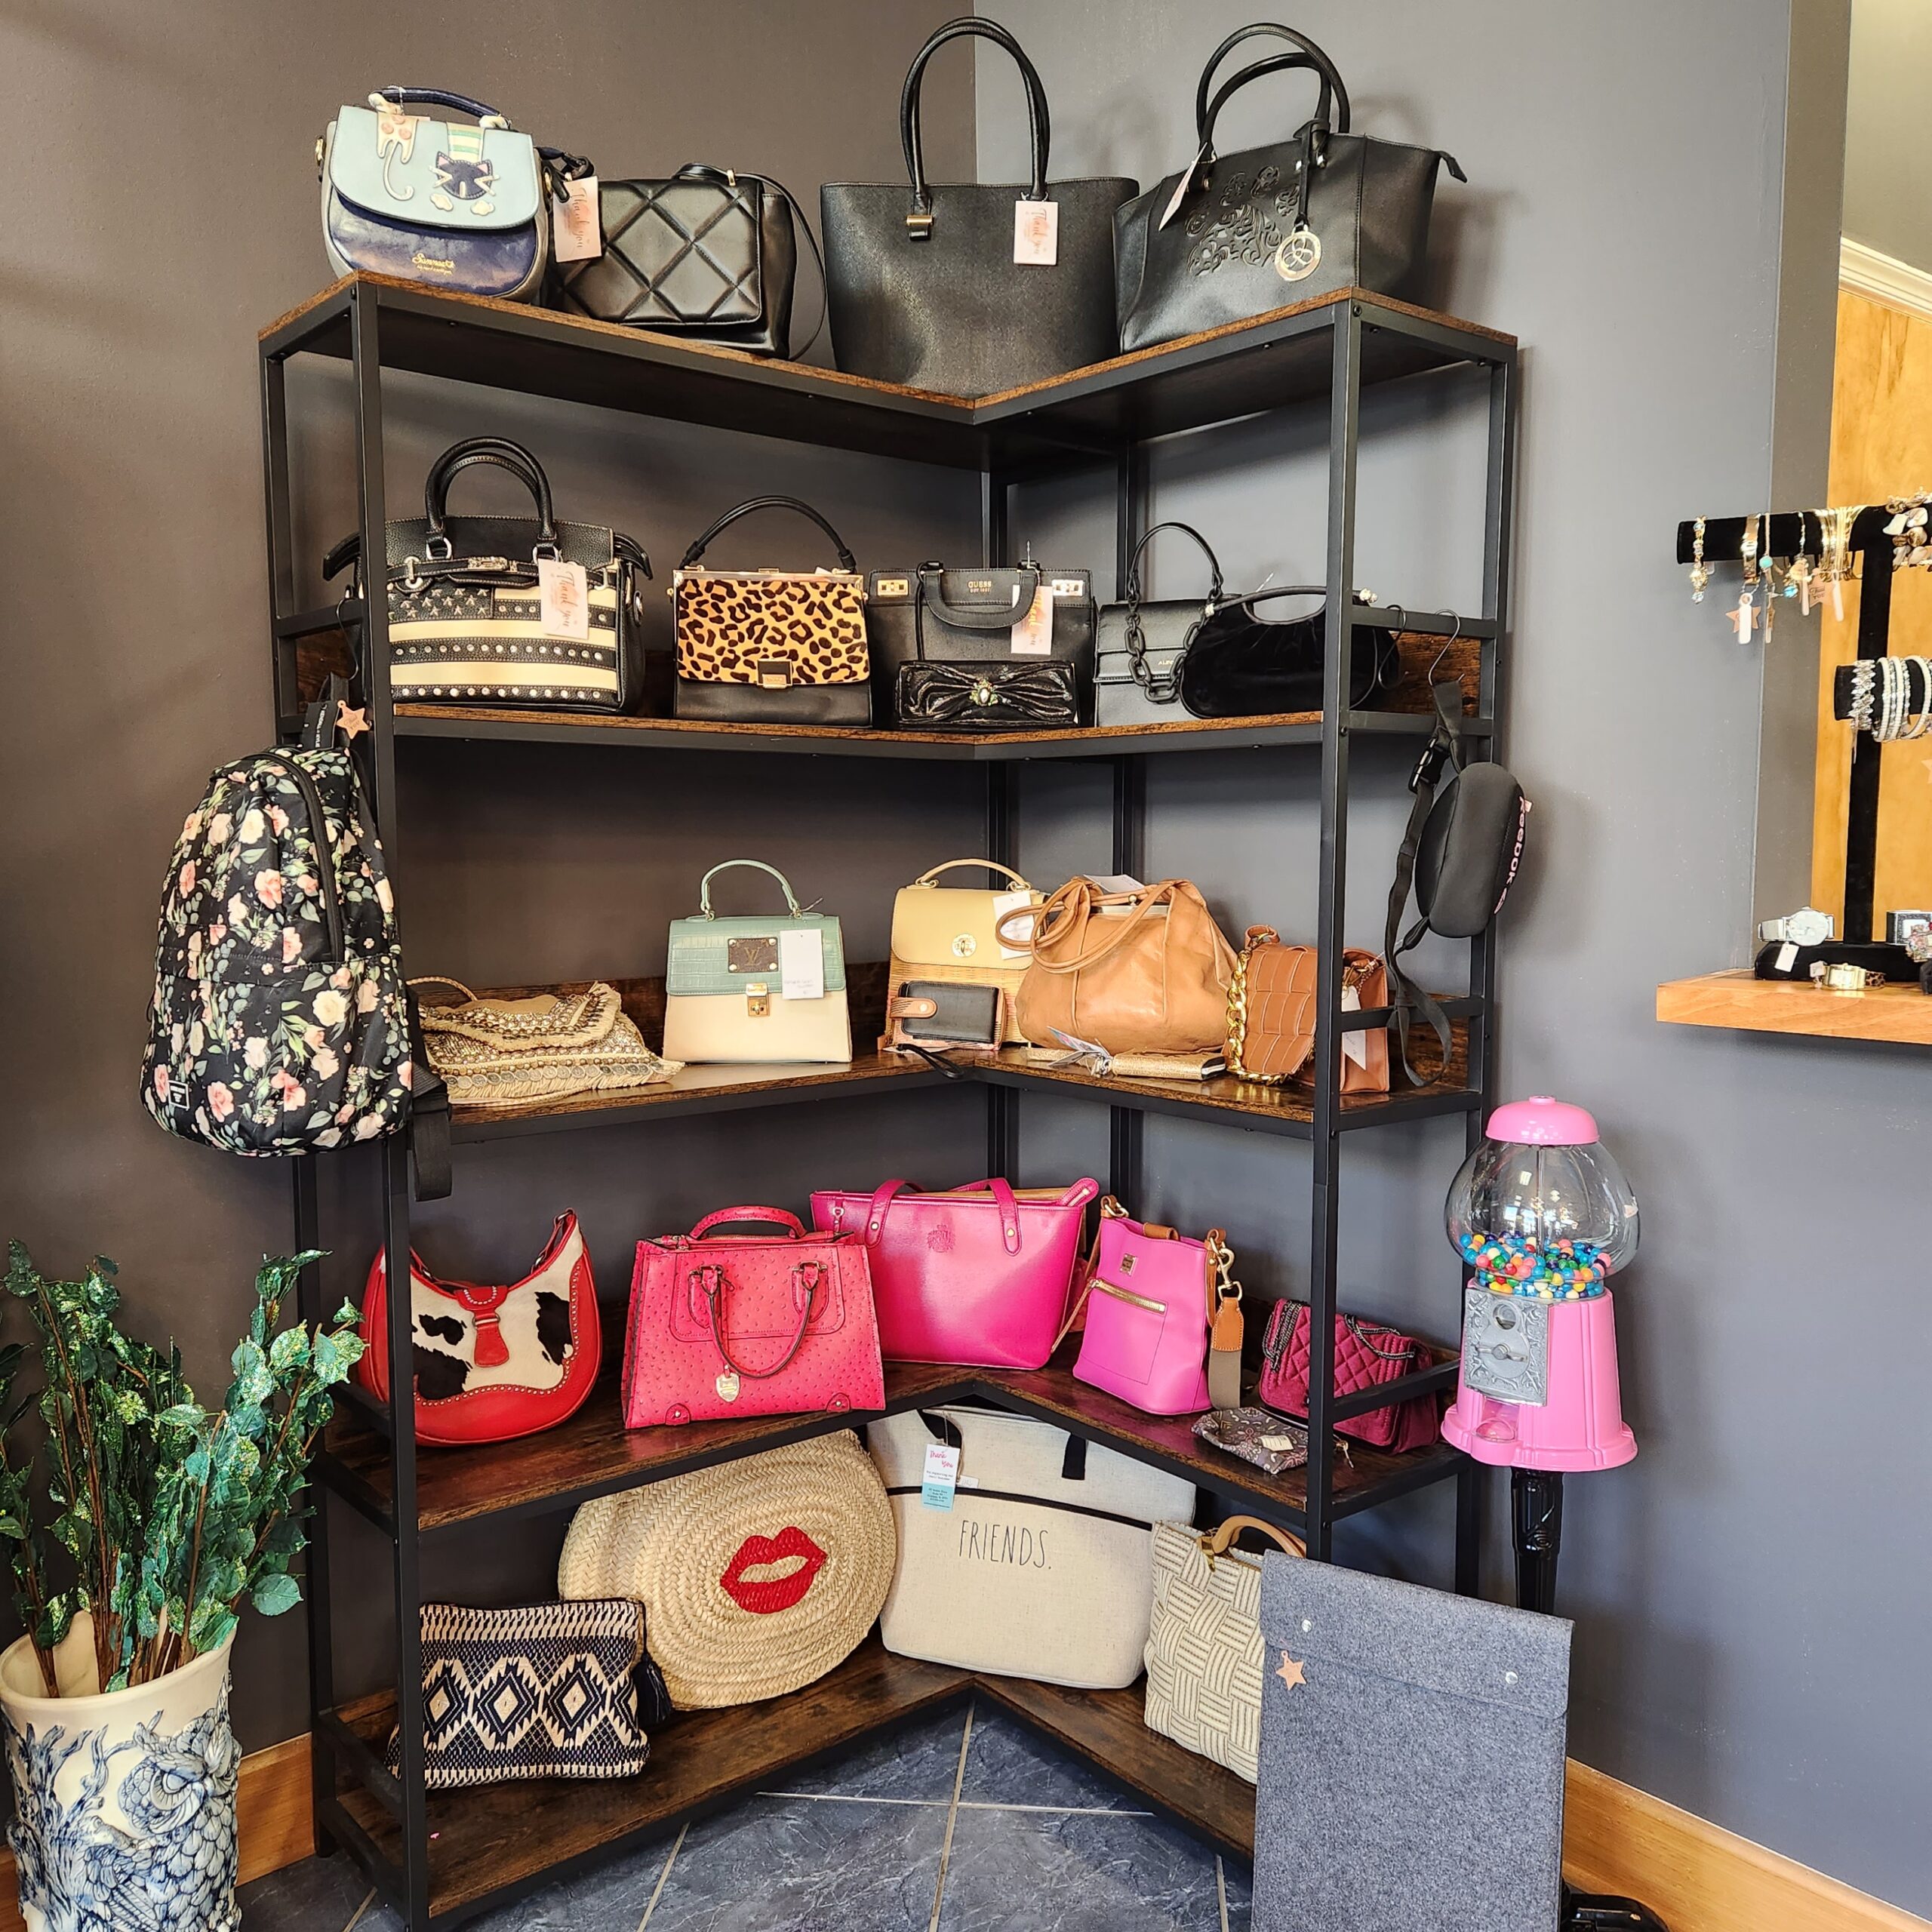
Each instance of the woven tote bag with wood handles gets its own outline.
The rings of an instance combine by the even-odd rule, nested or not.
[[[575,1512],[559,1562],[558,1595],[565,1599],[628,1597],[646,1604],[648,1646],[677,1709],[718,1708],[776,1698],[814,1681],[844,1662],[876,1621],[891,1582],[897,1549],[892,1512],[877,1471],[854,1434],[842,1432],[669,1479],[635,1492],[590,1501]]]

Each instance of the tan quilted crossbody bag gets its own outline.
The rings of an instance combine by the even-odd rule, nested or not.
[[[1272,927],[1248,928],[1229,990],[1226,1057],[1231,1074],[1267,1085],[1312,1078],[1309,1064],[1314,1044],[1319,980],[1318,957],[1315,947],[1284,943]],[[1345,1094],[1386,1094],[1390,1088],[1386,1029],[1375,1027],[1345,1033],[1341,1091]],[[1344,1010],[1378,1009],[1389,1004],[1387,970],[1378,955],[1351,948],[1343,955]]]

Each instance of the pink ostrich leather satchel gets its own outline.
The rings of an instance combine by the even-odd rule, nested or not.
[[[769,1414],[883,1409],[883,1379],[867,1253],[857,1235],[809,1235],[798,1217],[781,1209],[740,1205],[705,1217],[688,1235],[639,1241],[626,1334],[623,1389],[626,1426]],[[725,1235],[713,1232],[729,1223],[771,1223],[783,1232]]]
[[[1128,1218],[1110,1198],[1103,1204],[1102,1219],[1084,1300],[1085,1325],[1074,1376],[1149,1413],[1164,1415],[1195,1414],[1211,1407],[1208,1371],[1211,1340],[1226,1344],[1232,1322],[1232,1358],[1238,1375],[1240,1348],[1239,1287],[1227,1274],[1232,1257],[1220,1229],[1211,1230],[1204,1241]],[[1229,1311],[1217,1331],[1224,1296]]]
[[[812,1217],[820,1229],[862,1239],[870,1260],[881,1349],[886,1359],[1027,1369],[1044,1367],[1059,1338],[1078,1265],[1084,1208],[1100,1192],[1097,1182],[1085,1178],[1063,1189],[1015,1189],[997,1177],[948,1192],[922,1192],[904,1179],[888,1180],[872,1193],[821,1192],[812,1195]]]

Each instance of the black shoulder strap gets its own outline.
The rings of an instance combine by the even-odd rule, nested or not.
[[[1401,956],[1417,945],[1429,928],[1426,918],[1420,918],[1400,937],[1401,921],[1411,896],[1423,829],[1437,797],[1437,786],[1446,764],[1460,772],[1467,753],[1460,726],[1463,695],[1460,681],[1446,680],[1431,687],[1437,721],[1410,783],[1414,802],[1399,851],[1387,906],[1383,951],[1398,1048],[1404,1071],[1418,1086],[1441,1078],[1448,1066],[1452,1045],[1447,1017],[1432,995],[1407,977],[1399,964]],[[1438,1039],[1441,1062],[1426,1080],[1417,1073],[1410,1058],[1410,1035],[1412,1020],[1418,1014],[1429,1023]]]
[[[446,1084],[431,1066],[421,1023],[418,1002],[414,990],[405,987],[412,1071],[411,1099],[408,1131],[414,1174],[413,1197],[419,1201],[445,1198],[452,1192],[450,1103]]]

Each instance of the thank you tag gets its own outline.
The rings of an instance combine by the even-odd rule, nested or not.
[[[1024,617],[1011,628],[1011,654],[1017,656],[1051,657],[1052,654],[1052,631],[1054,594],[1051,586],[1043,582],[1037,586],[1032,604]]]
[[[540,628],[549,638],[586,642],[589,635],[587,574],[583,565],[549,558],[537,559]]]
[[[783,929],[780,934],[780,957],[782,994],[786,999],[819,999],[825,992],[823,934],[817,928]]]
[[[1011,944],[1003,934],[1000,940],[1000,952],[1003,961],[1016,961],[1029,958],[1034,921],[1017,921],[1005,931],[1017,937],[1023,943]],[[992,909],[995,925],[1005,914],[1030,908],[1033,903],[1030,892],[1017,891],[998,895],[992,900]]]
[[[926,1446],[921,1497],[922,1507],[949,1511],[953,1507],[955,1490],[958,1487],[961,1452],[958,1447],[936,1442]]]
[[[596,259],[605,251],[601,229],[598,180],[593,174],[565,183],[563,197],[552,198],[553,255],[558,263]]]
[[[1204,143],[1179,179],[1157,224],[1158,229],[1165,229],[1178,214],[1200,170],[1207,161],[1210,151],[1209,143]]]
[[[1023,198],[1016,202],[1014,261],[1020,265],[1055,266],[1057,260],[1057,204],[1051,201],[1036,202]]]
[[[1343,1057],[1364,1072],[1368,1069],[1367,1049],[1363,1032],[1354,1029],[1342,1034]],[[1359,1012],[1362,1008],[1358,988],[1348,984],[1343,989],[1341,1007],[1343,1012]]]

